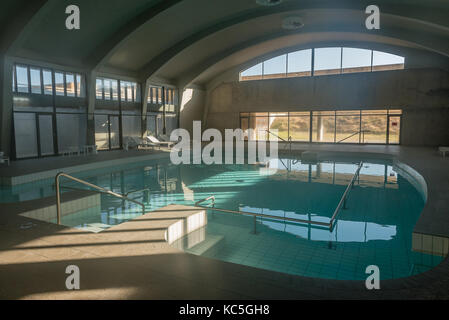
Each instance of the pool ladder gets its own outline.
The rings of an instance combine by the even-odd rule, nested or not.
[[[87,186],[95,189],[103,193],[128,201],[138,204],[142,207],[142,213],[145,214],[145,205],[142,203],[133,199],[127,197],[128,194],[133,193],[138,191],[129,192],[125,195],[119,194],[103,188],[80,179],[74,177],[60,171],[55,177],[56,198],[57,218],[57,224],[60,225],[61,223],[61,207],[60,184],[60,177],[65,177],[69,179]],[[145,191],[149,189],[138,190],[141,191]]]
[[[256,218],[260,217],[278,220],[288,221],[305,224],[315,225],[323,227],[328,227],[330,231],[333,231],[337,217],[342,208],[346,208],[347,201],[350,191],[353,187],[355,182],[359,176],[361,169],[363,165],[363,162],[360,162],[355,173],[352,178],[340,200],[340,201],[333,214],[329,222],[324,222],[309,220],[286,217],[270,215],[259,213],[248,212],[217,208],[215,206],[215,197],[213,195],[195,202],[195,207],[207,209],[215,211],[229,213],[254,216],[254,222],[256,225]],[[210,202],[212,206],[200,205],[205,202]]]

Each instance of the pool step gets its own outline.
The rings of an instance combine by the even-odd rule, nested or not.
[[[200,255],[207,256],[212,255],[223,246],[225,237],[222,235],[215,235],[209,234],[206,239],[190,248],[186,249],[185,251],[196,255]]]

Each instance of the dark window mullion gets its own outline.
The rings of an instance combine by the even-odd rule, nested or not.
[[[25,67],[27,68],[28,86],[28,93],[30,94],[32,93],[31,86],[31,79],[30,66],[28,65]]]
[[[43,69],[41,68],[39,68],[40,72],[40,94],[44,94],[45,92],[44,86],[43,75]]]
[[[77,79],[77,75],[78,74],[74,73],[74,83],[75,97],[78,97],[78,86]]]
[[[13,67],[14,79],[14,85],[15,91],[17,94],[18,90],[17,79],[17,74],[16,65],[15,63]]]
[[[64,92],[64,96],[67,96],[67,89],[66,76],[66,72],[63,72],[63,84]]]

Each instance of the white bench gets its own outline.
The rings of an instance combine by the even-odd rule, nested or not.
[[[446,152],[449,152],[449,147],[439,147],[439,152],[442,153],[444,159],[446,155]]]

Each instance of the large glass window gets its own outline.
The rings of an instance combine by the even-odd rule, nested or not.
[[[311,62],[312,56],[312,48],[307,50],[303,50],[290,53],[287,56],[287,77],[292,77],[311,76],[311,72],[312,66],[311,67],[312,60]]]
[[[315,50],[314,71],[314,75],[324,75],[337,74],[341,73],[341,60],[342,48],[317,48]]]
[[[240,81],[258,80],[262,79],[291,77],[312,76],[312,60],[314,69],[313,74],[317,76],[343,73],[364,72],[394,70],[404,69],[405,63],[405,58],[397,55],[367,49],[355,48],[328,47],[324,48],[309,49],[292,52],[278,56],[262,62],[245,70],[240,73]]]
[[[172,131],[176,129],[177,129],[177,118],[175,114],[167,114],[166,117],[166,126],[167,136],[170,137]]]
[[[66,113],[61,113],[56,115],[58,138],[58,144],[59,154],[67,150],[72,150],[76,148],[80,148],[86,144],[86,135],[87,129],[86,125],[87,123],[86,114]]]
[[[75,78],[74,74],[68,73],[66,73],[66,95],[72,97],[76,96],[75,95]]]
[[[360,143],[360,131],[361,127],[360,118],[360,111],[356,110],[357,111],[336,111],[336,142],[343,143]]]
[[[371,70],[372,51],[370,50],[354,48],[343,48],[342,71],[342,73],[368,72],[372,71]]]
[[[64,74],[60,72],[55,72],[55,87],[56,95],[59,96],[64,96]]]
[[[253,129],[253,134],[248,138],[251,140],[267,140],[268,136],[267,131],[269,127],[269,123],[268,112],[261,112],[257,113],[251,113],[250,116],[249,120],[250,124],[250,128]]]
[[[109,149],[109,120],[108,115],[97,115],[96,113],[95,118],[95,139],[97,147],[100,150],[105,150]]]
[[[114,101],[118,101],[119,99],[124,102],[140,102],[140,88],[139,84],[135,82],[117,80],[116,79],[100,78],[96,78],[96,99],[103,100]],[[120,93],[119,90],[119,81],[120,81]]]
[[[42,93],[41,80],[41,74],[40,69],[36,68],[30,68],[31,89],[31,93],[40,94]]]
[[[288,141],[289,136],[288,129],[289,131],[288,113],[286,112],[280,112],[278,113],[270,113],[269,116],[269,131],[271,132],[268,136],[269,140],[283,140],[281,139]]]
[[[258,80],[262,79],[263,67],[263,63],[260,63],[246,70],[241,73],[240,77],[242,81],[254,80]]]
[[[135,101],[134,100],[134,96],[135,92],[134,87],[132,83],[127,82],[126,84],[127,88],[126,93],[127,91],[127,97],[126,101],[131,102]]]
[[[104,96],[104,100],[111,100],[111,80],[109,79],[103,79],[103,84]]]
[[[162,104],[163,99],[162,94],[163,91],[162,88],[157,88],[157,104]]]
[[[103,99],[103,79],[98,79],[97,77],[96,82],[96,98],[99,99]]]
[[[263,78],[266,79],[281,78],[285,78],[286,76],[286,55],[282,55],[271,59],[264,62],[263,73]]]
[[[362,119],[361,117],[362,124],[361,143],[374,143],[385,144],[387,141],[387,115],[385,110],[363,110],[362,113]]]
[[[157,136],[156,116],[157,115],[153,115],[147,114],[147,119],[146,123],[147,127],[146,130],[147,130],[146,134],[149,135]]]
[[[43,80],[44,90],[44,94],[48,95],[52,95],[53,93],[53,87],[52,72],[49,70],[43,70]]]
[[[122,120],[123,140],[125,144],[129,139],[136,138],[140,138],[142,137],[141,128],[141,117],[137,115],[123,115]]]
[[[80,97],[84,96],[84,85],[82,80],[82,76],[80,74],[76,74],[76,84],[77,82],[76,91],[77,91],[76,94],[79,98]]]
[[[118,81],[116,80],[109,80],[111,81],[112,95],[112,100],[117,101],[118,101]]]
[[[14,113],[14,124],[15,136],[16,154],[17,158],[38,157],[37,131],[36,118],[36,113]]]
[[[290,135],[293,141],[310,141],[310,112],[290,112],[289,117],[289,125],[290,131],[289,135]]]
[[[402,57],[395,55],[383,52],[375,51],[373,51],[373,71],[380,71],[391,70],[404,69],[404,65],[405,61],[404,57]]]
[[[400,144],[400,130],[402,110],[398,109],[392,109],[390,110],[352,110],[322,111],[274,112],[240,113],[240,125],[242,130],[248,135],[248,129],[253,129],[253,133],[247,137],[251,140],[278,140],[281,138],[288,141],[289,137],[293,141],[336,143]],[[267,129],[273,133],[271,134],[267,133]]]
[[[28,71],[27,67],[17,66],[16,66],[17,86],[17,92],[22,93],[29,93],[28,73]]]
[[[315,111],[311,114],[313,115],[312,126],[312,142],[335,142],[335,111]]]

